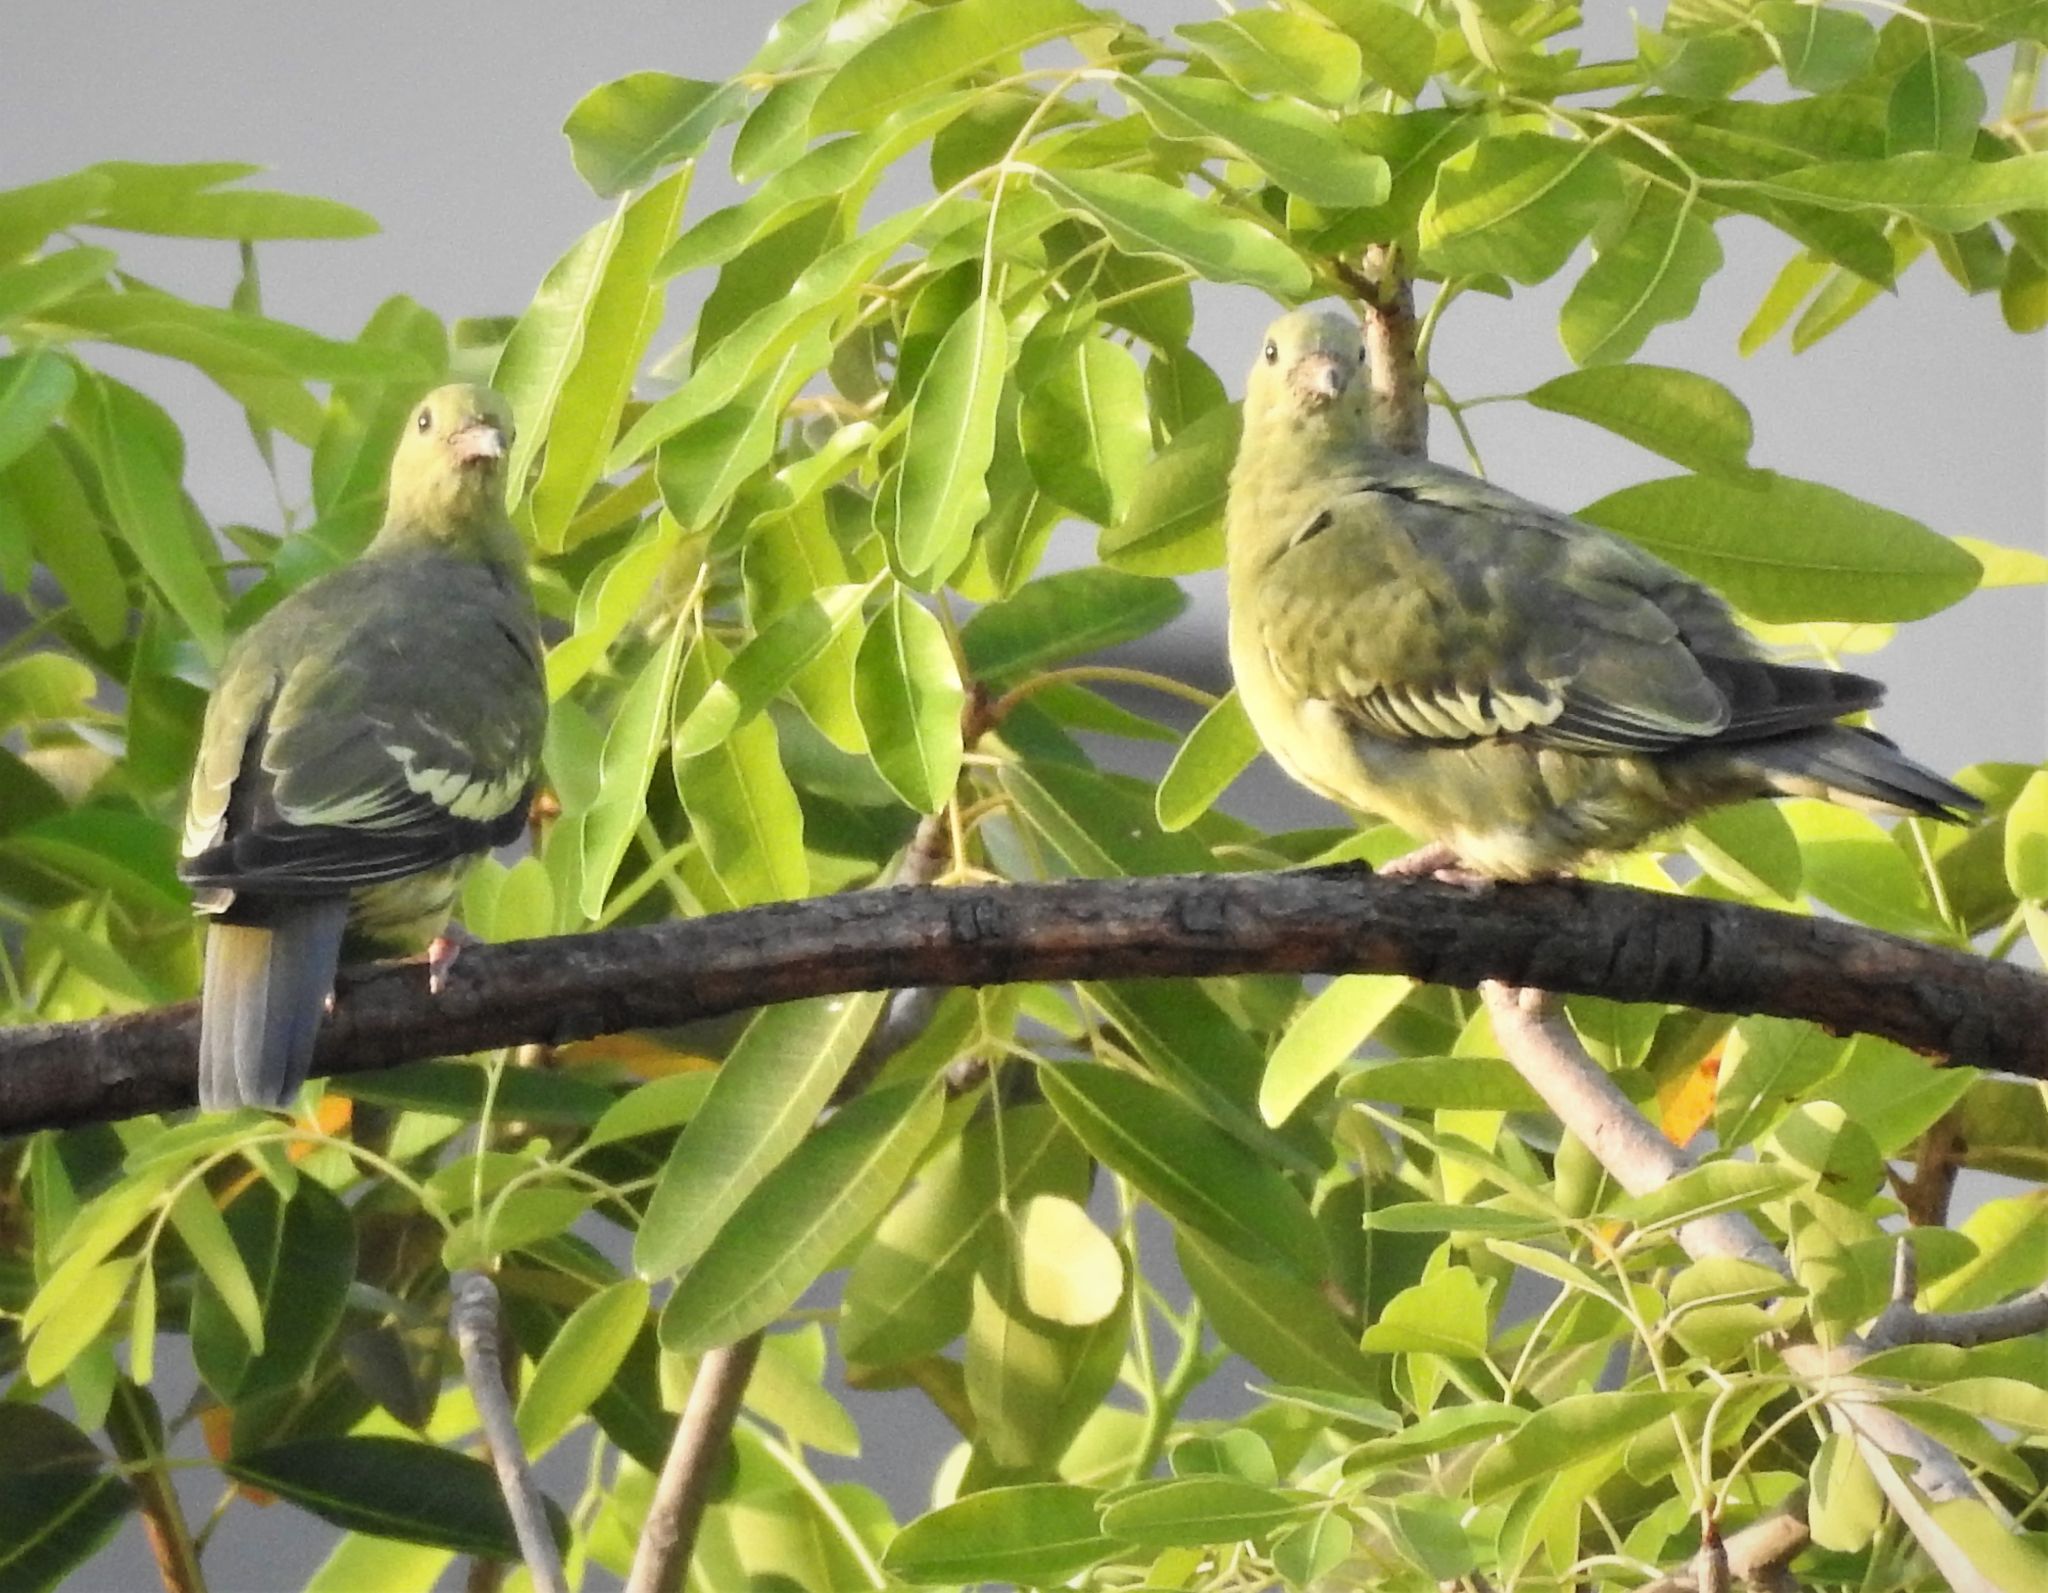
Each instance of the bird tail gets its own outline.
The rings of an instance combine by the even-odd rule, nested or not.
[[[1972,794],[1905,756],[1886,737],[1860,727],[1835,725],[1743,749],[1762,770],[1772,789],[1780,794],[1818,797],[1855,807],[1957,822],[1983,809],[1983,803]]]
[[[344,897],[290,902],[265,926],[217,922],[209,928],[205,952],[198,1085],[199,1106],[205,1111],[226,1110],[243,1105],[279,1108],[290,1106],[307,1076],[317,1035],[337,969],[348,904]]]

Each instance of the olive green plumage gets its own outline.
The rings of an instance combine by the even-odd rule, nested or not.
[[[303,1083],[339,959],[418,952],[447,922],[462,872],[479,854],[519,834],[539,759],[547,709],[540,643],[522,543],[504,511],[503,465],[512,428],[502,400],[482,388],[450,385],[427,396],[409,417],[394,460],[386,522],[361,557],[283,599],[230,647],[208,708],[189,799],[180,873],[194,888],[196,909],[211,916],[202,999],[199,1093],[201,1107],[288,1106]]]
[[[1877,734],[1835,722],[1880,700],[1883,687],[1862,676],[1770,662],[1716,594],[1634,544],[1449,468],[1376,448],[1370,440],[1360,329],[1344,315],[1310,310],[1287,315],[1271,327],[1246,385],[1243,444],[1231,479],[1227,516],[1231,664],[1242,702],[1267,751],[1299,782],[1352,809],[1377,814],[1450,849],[1467,871],[1520,880],[1566,871],[1591,855],[1627,851],[1711,805],[1767,794],[1815,795],[1883,810],[1947,817],[1979,805],[1969,794],[1902,756]]]

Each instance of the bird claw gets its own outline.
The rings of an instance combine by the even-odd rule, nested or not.
[[[1489,888],[1494,882],[1490,877],[1466,867],[1452,848],[1441,842],[1432,842],[1391,860],[1375,870],[1380,876],[1390,878],[1427,878],[1475,892]]]
[[[475,941],[475,937],[471,935],[459,925],[452,924],[429,943],[426,953],[429,993],[438,996],[446,990],[452,971],[464,948]]]

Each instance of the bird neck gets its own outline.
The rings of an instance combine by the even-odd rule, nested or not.
[[[499,502],[477,501],[409,502],[394,496],[384,523],[367,551],[372,555],[429,550],[496,566],[524,575],[528,553],[523,540]]]
[[[1371,447],[1363,414],[1347,402],[1307,414],[1274,410],[1247,414],[1245,428],[1232,473],[1226,520],[1227,559],[1232,574],[1246,574],[1261,568],[1285,548],[1297,532],[1329,497],[1333,480]]]

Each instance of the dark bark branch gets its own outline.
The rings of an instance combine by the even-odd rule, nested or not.
[[[1468,988],[1490,978],[1555,991],[1811,1020],[1838,1032],[1871,1032],[1933,1056],[2048,1079],[2048,980],[2022,969],[1827,920],[1581,882],[1503,887],[1477,892],[1423,880],[1387,880],[1346,868],[980,887],[871,890],[651,926],[470,949],[446,992],[430,997],[422,964],[383,965],[351,976],[323,1032],[313,1071],[331,1075],[527,1042],[558,1043],[830,993],[924,985],[973,986],[1046,979],[1385,971]],[[193,1102],[198,1013],[192,1003],[137,1014],[0,1031],[0,1134],[118,1118]]]

